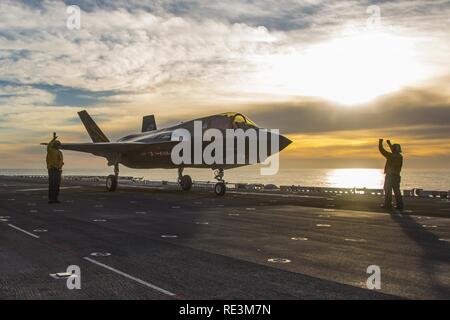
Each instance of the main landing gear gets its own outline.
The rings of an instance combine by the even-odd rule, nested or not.
[[[184,175],[183,177],[183,168],[179,168],[178,171],[178,182],[180,186],[183,191],[187,191],[191,190],[193,182],[192,183],[192,178],[188,175]]]
[[[219,169],[215,171],[215,179],[219,181],[218,182],[214,187],[214,191],[217,196],[221,196],[225,195],[226,191],[226,184],[224,180],[223,179],[224,175],[224,171],[223,169]]]
[[[107,177],[106,184],[107,189],[109,192],[113,192],[116,191],[118,185],[119,169],[119,164],[115,164],[117,165],[114,165],[114,175],[110,175]]]
[[[215,179],[219,182],[215,184],[214,188],[214,192],[217,196],[221,196],[225,195],[226,191],[226,184],[224,180],[223,179],[224,175],[224,171],[223,169],[219,169],[215,171]],[[178,183],[183,191],[187,191],[191,190],[193,184],[192,179],[189,175],[183,175],[183,168],[178,168]]]

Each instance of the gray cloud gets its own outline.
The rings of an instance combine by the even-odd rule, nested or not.
[[[196,20],[189,17],[180,17],[168,14],[147,12],[142,10],[129,11],[110,5],[105,1],[87,11],[82,13],[82,27],[79,31],[67,29],[65,23],[67,18],[66,7],[61,1],[49,1],[39,4],[28,1],[26,6],[14,1],[4,1],[0,6],[0,80],[23,84],[44,84],[78,88],[83,90],[104,91],[108,90],[138,92],[159,90],[163,87],[170,91],[174,87],[189,90],[189,86],[206,86],[213,83],[224,86],[231,81],[230,76],[234,77],[252,67],[248,60],[248,56],[260,52],[265,52],[275,46],[277,37],[264,28],[253,27],[242,24],[231,24],[210,19]]]
[[[415,130],[423,135],[432,135],[440,137],[448,137],[450,125],[450,99],[448,95],[439,93],[431,89],[406,89],[397,93],[382,97],[370,104],[357,107],[344,107],[320,100],[314,100],[277,104],[260,105],[252,106],[248,112],[249,117],[259,123],[269,125],[274,128],[280,128],[283,132],[296,133],[320,133],[338,131],[387,128],[393,130],[397,130],[409,126],[427,126],[427,128],[415,129],[411,133]],[[437,127],[432,129],[433,125]]]
[[[66,5],[78,4],[85,11],[90,12],[101,9],[111,10],[124,9],[129,11],[144,10],[160,15],[172,15],[200,19],[218,19],[232,23],[244,23],[255,26],[264,26],[270,29],[279,30],[288,30],[303,29],[313,27],[338,25],[342,23],[366,18],[366,8],[370,5],[379,5],[383,11],[383,16],[387,19],[406,20],[424,23],[426,19],[442,16],[449,8],[450,3],[446,0],[431,1],[421,0],[408,1],[356,0],[339,1],[329,0],[230,0],[226,1],[218,0],[101,0],[94,1],[84,0],[65,0]],[[34,7],[41,7],[38,1],[24,1]]]
[[[255,56],[264,57],[276,53],[300,52],[310,44],[330,37],[342,27],[349,24],[365,25],[368,15],[365,8],[372,3],[380,4],[388,28],[391,23],[400,28],[408,29],[416,35],[449,37],[449,33],[442,30],[442,23],[446,22],[450,8],[449,1],[396,1],[392,2],[307,0],[239,0],[224,1],[214,0],[116,1],[108,0],[86,1],[21,1],[4,0],[0,5],[0,79],[22,83],[44,83],[97,91],[112,90],[142,91],[159,90],[163,87],[173,91],[181,88],[177,85],[191,83],[190,92],[194,87],[214,85],[223,91],[237,78],[257,73],[259,67],[252,62]],[[65,9],[68,4],[78,4],[84,10],[82,16],[82,29],[78,31],[67,31],[65,24],[67,16]],[[434,63],[443,64],[440,52],[445,52],[445,46],[439,50],[434,50],[436,56],[428,58]]]

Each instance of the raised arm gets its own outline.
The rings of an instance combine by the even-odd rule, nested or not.
[[[55,132],[54,131],[53,136],[52,140],[48,143],[47,148],[47,150],[51,150],[49,149],[53,148],[53,145],[57,138],[58,138]]]
[[[393,151],[394,153],[393,146],[393,145],[390,140],[387,140],[387,143],[392,153]]]
[[[387,158],[392,154],[390,153],[384,149],[383,143],[383,139],[379,139],[379,150],[382,155]]]

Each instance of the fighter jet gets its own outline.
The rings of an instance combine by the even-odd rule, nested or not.
[[[266,157],[259,156],[255,163],[261,163],[274,154],[280,152],[293,142],[288,138],[259,127],[247,117],[240,113],[232,112],[210,116],[182,123],[162,129],[158,129],[153,115],[143,117],[141,132],[126,136],[115,142],[111,142],[85,110],[78,113],[80,118],[93,142],[91,143],[62,143],[60,149],[87,153],[106,158],[109,166],[114,166],[114,173],[108,176],[106,182],[107,190],[113,192],[118,188],[119,164],[134,169],[178,169],[178,182],[183,192],[191,189],[193,183],[190,175],[183,175],[184,168],[209,168],[215,170],[215,179],[218,181],[214,188],[215,195],[222,196],[226,191],[226,184],[224,180],[224,170],[238,167],[253,164],[247,156],[250,151],[250,140],[248,139],[244,150],[237,148],[237,144],[232,150],[232,158],[236,159],[245,152],[245,162],[234,163],[227,160],[225,154],[222,161],[217,161],[213,164],[203,160],[194,162],[195,149],[199,147],[192,145],[192,161],[186,161],[182,163],[173,163],[172,152],[182,139],[177,136],[175,140],[173,135],[181,130],[191,135],[191,140],[201,139],[200,152],[204,151],[213,140],[205,141],[197,135],[202,135],[210,129],[216,129],[215,133],[222,132],[226,138],[225,131],[238,130],[245,132],[253,130],[258,133],[269,132],[263,143],[267,145],[268,152]],[[260,139],[261,135],[257,135],[256,140]],[[224,149],[224,154],[231,151]],[[275,138],[279,142],[274,144]],[[272,148],[276,145],[277,149]]]

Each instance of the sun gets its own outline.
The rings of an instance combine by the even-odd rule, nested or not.
[[[263,73],[261,77],[264,89],[276,94],[283,94],[301,96],[312,96],[327,99],[345,105],[355,105],[370,101],[381,95],[396,91],[404,86],[421,80],[427,77],[429,70],[417,59],[417,48],[413,39],[406,37],[379,31],[366,31],[341,35],[325,42],[313,45],[303,49],[291,50],[287,53],[273,55],[261,60]]]

